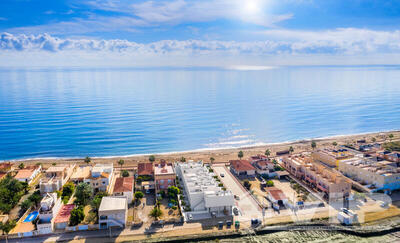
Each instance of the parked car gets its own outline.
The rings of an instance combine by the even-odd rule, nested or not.
[[[234,195],[234,197],[236,200],[240,200],[240,197],[238,195]]]
[[[223,229],[224,222],[223,221],[219,221],[218,224],[218,229]]]
[[[231,220],[227,220],[226,222],[227,228],[230,228],[232,224],[232,221]]]
[[[193,218],[192,214],[188,214],[188,218],[189,220],[193,220]]]
[[[251,219],[251,223],[252,227],[256,227],[261,223],[259,219]]]
[[[224,177],[224,173],[220,173],[220,176],[223,177]]]
[[[234,215],[238,216],[239,215],[239,211],[237,207],[233,207],[233,210],[232,208]]]

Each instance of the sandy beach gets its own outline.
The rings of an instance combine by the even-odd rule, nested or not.
[[[396,140],[400,138],[400,131],[389,131],[385,132],[351,135],[335,136],[324,138],[319,138],[280,143],[269,144],[261,146],[235,148],[211,150],[198,150],[183,152],[175,152],[159,154],[154,154],[156,158],[156,161],[163,159],[169,161],[176,161],[183,157],[187,160],[201,160],[205,162],[209,162],[211,157],[215,158],[214,162],[226,162],[232,159],[237,159],[237,155],[240,150],[244,152],[244,158],[258,154],[264,154],[266,149],[271,150],[271,156],[274,156],[277,151],[287,150],[291,146],[293,147],[295,152],[311,151],[311,141],[315,141],[317,145],[317,148],[332,146],[333,141],[338,143],[338,145],[355,144],[357,140],[361,140],[365,139],[368,142],[372,142],[373,138],[375,138],[377,142],[385,142],[389,141],[389,134],[393,134],[395,136],[391,140]],[[114,162],[117,166],[117,161],[121,159],[125,161],[124,167],[132,167],[136,166],[138,162],[148,161],[149,155],[130,155],[132,156],[98,157],[91,157],[91,163],[109,163]],[[45,168],[49,166],[53,163],[73,163],[84,164],[83,158],[44,158],[39,159],[12,160],[12,162],[17,164],[23,162],[26,164],[31,164],[42,163]]]

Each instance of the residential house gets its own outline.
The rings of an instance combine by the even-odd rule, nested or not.
[[[137,189],[146,191],[148,192],[155,189],[154,174],[154,167],[152,163],[151,163],[145,162],[147,163],[139,163],[137,168],[136,181]]]
[[[250,157],[250,162],[256,170],[256,173],[260,175],[266,175],[271,178],[277,176],[277,175],[274,168],[275,167],[273,162],[266,156],[262,155],[256,155],[258,156],[254,156]]]
[[[286,206],[288,203],[288,199],[281,189],[280,191],[280,189],[273,187],[269,187],[267,188],[266,189],[267,194],[267,198],[272,204],[273,208],[277,209],[278,210],[282,208],[282,207],[286,207]]]
[[[173,165],[170,163],[165,163],[167,162],[163,160],[162,159],[160,163],[155,165],[154,170],[155,188],[157,193],[161,191],[165,191],[169,188],[167,187],[173,186],[175,185],[176,173],[175,173]]]
[[[134,178],[132,177],[118,177],[120,178],[116,178],[113,191],[113,196],[125,196],[127,199],[128,203],[133,201],[133,194]]]
[[[14,178],[22,182],[27,182],[25,183],[31,184],[36,177],[40,174],[42,166],[40,165],[36,166],[29,166],[23,169],[18,170],[18,171]]]
[[[40,203],[40,208],[38,217],[37,228],[39,234],[49,234],[53,232],[54,228],[54,220],[62,206],[62,202],[61,197],[57,198],[57,193],[46,193],[42,199]]]
[[[231,160],[229,161],[230,165],[230,168],[233,173],[238,176],[254,176],[256,171],[256,168],[253,167],[248,160]]]
[[[108,192],[111,190],[110,186],[112,182],[113,176],[113,165],[114,164],[111,163],[107,164],[97,164],[93,166],[91,172],[91,176],[85,179],[84,180],[85,183],[90,184],[95,192],[102,191]]]
[[[51,192],[59,191],[63,186],[69,179],[75,170],[76,166],[76,164],[59,164],[61,165],[57,165],[49,167],[45,172],[45,173],[44,177],[40,179],[40,190],[42,194],[48,193]]]
[[[329,200],[335,200],[342,199],[345,197],[349,197],[351,192],[351,185],[342,175],[323,165],[313,161],[312,157],[305,155],[292,155],[292,156],[283,157],[282,161],[284,165],[288,172],[297,178],[304,181],[310,187],[315,190],[323,193],[325,198]]]
[[[91,174],[92,166],[80,166],[76,168],[76,169],[70,178],[70,182],[71,180],[74,184],[78,184],[83,182],[91,176]]]
[[[69,224],[70,216],[71,216],[71,212],[75,207],[75,205],[73,204],[65,204],[67,205],[63,205],[59,211],[59,212],[54,220],[54,229],[57,230],[62,230],[66,228]]]
[[[202,215],[205,217],[216,217],[228,215],[231,215],[232,209],[235,203],[234,201],[234,197],[231,191],[223,189],[215,179],[216,175],[210,171],[208,167],[204,166],[202,162],[196,162],[190,161],[183,163],[181,162],[175,163],[175,170],[178,177],[183,185],[186,203],[190,208],[190,214]]]
[[[100,205],[98,214],[99,216],[99,229],[106,229],[113,226],[125,227],[127,220],[128,205],[126,197],[121,197],[107,196],[103,197]]]

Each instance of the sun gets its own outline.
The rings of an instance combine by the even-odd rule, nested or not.
[[[256,12],[260,11],[261,5],[261,1],[259,0],[245,0],[245,2],[244,9],[246,13],[251,14],[258,13]]]

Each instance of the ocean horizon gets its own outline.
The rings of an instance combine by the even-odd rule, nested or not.
[[[378,66],[289,66],[256,68],[249,66],[221,68],[163,68],[0,68],[0,161],[36,158],[63,158],[131,156],[141,154],[149,154],[245,147],[317,138],[395,130],[400,128],[400,98],[399,94],[400,65]]]

